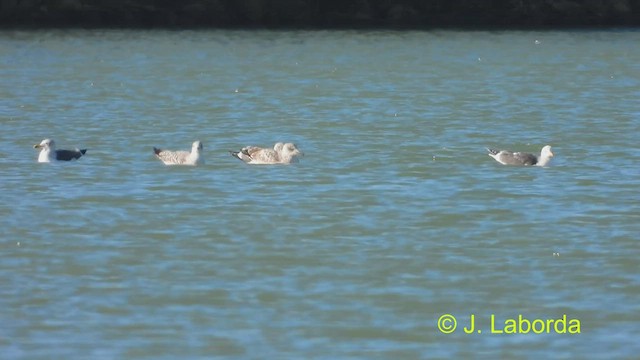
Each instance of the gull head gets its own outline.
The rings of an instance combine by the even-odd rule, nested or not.
[[[543,147],[541,151],[541,157],[543,157],[550,158],[554,156],[553,151],[552,153],[551,146],[549,145],[547,145]]]
[[[55,147],[55,142],[51,139],[45,139],[40,142],[40,143],[33,146],[34,148],[48,150],[53,150]]]
[[[201,141],[194,141],[192,145],[192,151],[194,152],[198,152],[202,150],[203,150],[203,145]]]
[[[292,157],[297,156],[304,156],[304,154],[299,150],[295,144],[291,143],[287,143],[283,145],[282,149],[282,153]]]

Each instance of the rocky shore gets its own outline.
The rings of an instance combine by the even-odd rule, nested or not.
[[[640,0],[396,0],[174,0],[0,0],[0,28],[92,27],[195,28],[201,27],[220,28],[349,28],[353,27],[382,28],[545,28],[572,27],[640,27]]]

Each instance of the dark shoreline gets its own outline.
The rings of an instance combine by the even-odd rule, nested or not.
[[[624,28],[640,27],[640,0],[447,0],[412,0],[396,1],[374,0],[188,0],[179,1],[155,0],[0,0],[0,29],[78,28],[189,29],[217,28],[230,29],[452,29],[492,30],[509,29]]]

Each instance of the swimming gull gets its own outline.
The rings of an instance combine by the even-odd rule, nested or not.
[[[281,142],[275,144],[273,149],[264,148],[253,146],[244,147],[239,151],[230,151],[231,155],[243,161],[248,164],[288,164],[293,162],[297,162],[297,158],[304,155],[297,147],[294,143],[279,143]]]
[[[535,165],[536,166],[546,166],[554,155],[551,150],[551,146],[547,145],[542,148],[540,156],[535,155],[535,154],[519,152],[512,152],[505,150],[498,150],[487,148],[489,152],[489,156],[493,157],[495,160],[504,165],[529,166]]]
[[[198,141],[193,142],[191,152],[185,151],[178,151],[164,150],[154,147],[154,152],[157,158],[161,160],[165,165],[197,165],[204,164],[204,159],[201,158],[200,153],[203,148],[202,142]]]
[[[55,141],[51,139],[44,139],[40,143],[33,146],[35,148],[40,149],[38,160],[39,163],[47,163],[53,161],[69,161],[74,159],[78,159],[86,153],[87,149],[63,150],[55,150]]]

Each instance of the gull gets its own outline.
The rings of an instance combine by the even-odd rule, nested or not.
[[[74,159],[78,159],[86,153],[87,149],[63,150],[55,150],[55,141],[51,139],[43,139],[40,143],[33,146],[35,148],[40,150],[38,158],[38,163],[48,163],[52,161],[69,161]]]
[[[185,151],[180,151],[164,150],[154,147],[154,152],[157,158],[162,161],[166,165],[194,165],[192,166],[203,164],[204,162],[200,155],[201,150],[203,149],[203,144],[199,141],[193,142],[191,152]]]
[[[504,150],[498,150],[487,148],[490,156],[500,163],[504,165],[529,166],[546,166],[554,155],[551,150],[551,146],[547,145],[543,147],[539,156],[531,153],[515,152]]]
[[[299,150],[295,144],[291,143],[279,143],[281,142],[275,144],[273,149],[257,147],[258,146],[248,146],[244,147],[239,151],[230,151],[231,155],[243,161],[248,164],[287,164],[298,161],[297,157],[305,155]]]

